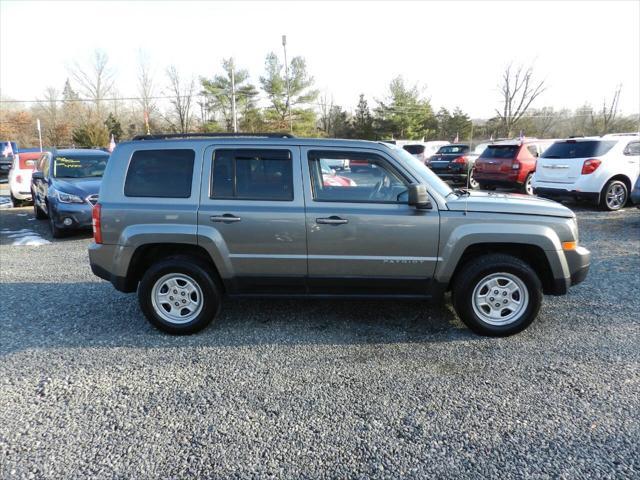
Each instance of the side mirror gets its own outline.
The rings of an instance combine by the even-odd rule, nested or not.
[[[422,184],[413,184],[409,185],[408,192],[408,204],[420,210],[429,209],[433,208],[428,195],[426,186]]]
[[[37,180],[44,180],[44,176],[42,171],[34,171],[32,174],[32,179]]]

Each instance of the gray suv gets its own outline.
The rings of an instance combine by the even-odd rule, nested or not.
[[[476,333],[501,337],[524,330],[536,317],[544,294],[561,295],[587,276],[591,253],[578,244],[578,228],[574,213],[556,202],[527,196],[453,190],[404,149],[382,142],[296,138],[286,135],[257,135],[249,136],[188,135],[144,136],[118,145],[107,166],[93,213],[94,241],[88,249],[93,273],[111,282],[120,292],[137,292],[141,309],[152,324],[169,333],[182,334],[195,332],[207,326],[218,314],[223,296],[385,297],[442,299],[448,290],[458,316]],[[338,161],[367,167],[338,173],[328,166]]]

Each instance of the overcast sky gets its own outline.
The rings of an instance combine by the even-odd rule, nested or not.
[[[371,100],[382,97],[390,79],[401,74],[411,83],[419,83],[435,108],[459,106],[475,118],[490,117],[499,101],[497,83],[502,70],[509,61],[535,64],[535,73],[548,82],[548,89],[535,106],[576,107],[586,102],[598,105],[622,82],[621,109],[624,113],[640,112],[640,1],[565,2],[461,2],[241,2],[229,3],[207,2],[33,2],[2,0],[0,4],[0,93],[3,98],[38,99],[47,85],[62,88],[73,60],[86,60],[95,47],[106,50],[117,73],[117,87],[122,96],[136,96],[137,50],[146,49],[157,71],[157,83],[164,82],[164,70],[170,63],[186,74],[211,76],[219,71],[222,57],[235,56],[237,65],[248,69],[255,84],[263,70],[265,56],[270,50],[282,55],[281,34],[288,35],[288,56],[303,55],[319,89],[333,93],[335,102],[351,110],[362,92]]]

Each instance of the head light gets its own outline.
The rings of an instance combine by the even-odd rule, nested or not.
[[[60,191],[57,191],[57,196],[60,202],[65,203],[85,203],[83,199],[76,195],[71,194]]]

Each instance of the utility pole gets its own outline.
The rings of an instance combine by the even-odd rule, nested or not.
[[[231,78],[232,96],[231,100],[232,100],[232,111],[233,133],[237,133],[238,129],[237,128],[237,119],[236,102],[235,79],[235,71],[234,60],[232,57],[230,61],[231,65]]]
[[[285,74],[286,78],[287,94],[287,105],[289,121],[290,132],[293,132],[293,128],[291,111],[290,94],[290,86],[288,70],[288,66],[286,48],[286,35],[282,35],[282,43],[284,51]]]

